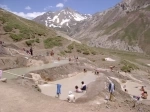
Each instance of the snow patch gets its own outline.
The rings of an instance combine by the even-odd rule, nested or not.
[[[47,19],[52,19],[49,17],[47,17]]]
[[[60,25],[64,25],[63,24],[70,21],[70,19],[65,19],[64,21],[64,18],[60,24]]]
[[[59,12],[58,17],[60,14]]]
[[[50,24],[49,27],[55,27],[53,28],[57,27],[61,28],[61,26],[57,26],[53,24]]]
[[[148,64],[146,65],[150,66],[150,64]]]
[[[73,16],[76,21],[81,21],[85,19],[87,19],[82,16],[76,13],[74,13]]]
[[[57,23],[59,23],[59,18],[57,18]]]
[[[45,20],[45,25],[48,26],[48,22],[49,21]]]
[[[69,24],[67,23],[66,25],[70,28]]]
[[[59,17],[57,15],[53,17],[53,22]]]
[[[105,58],[105,61],[116,61],[111,58]]]

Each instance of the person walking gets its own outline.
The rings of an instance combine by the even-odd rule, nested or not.
[[[114,96],[113,94],[115,90],[115,84],[112,82],[109,83],[109,88],[110,96],[109,100],[112,101]]]

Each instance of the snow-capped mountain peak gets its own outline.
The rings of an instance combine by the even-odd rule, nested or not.
[[[33,20],[40,23],[41,23],[47,26],[48,27],[59,28],[59,29],[64,31],[68,31],[71,29],[69,28],[77,25],[77,24],[82,22],[86,20],[87,19],[93,17],[89,14],[81,14],[76,11],[72,10],[73,9],[66,7],[68,8],[65,8],[59,11],[54,12],[50,11],[42,15],[43,16],[39,16]]]

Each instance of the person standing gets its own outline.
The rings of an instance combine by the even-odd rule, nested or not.
[[[56,94],[57,92],[57,96],[59,99],[61,92],[61,84],[57,84],[57,90]]]
[[[112,101],[113,99],[113,94],[115,90],[115,86],[113,82],[111,82],[110,81],[109,86],[110,97],[109,100]]]
[[[33,56],[33,50],[31,46],[30,50],[30,54]]]

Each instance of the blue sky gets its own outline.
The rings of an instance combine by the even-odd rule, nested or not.
[[[10,11],[16,14],[25,18],[31,19],[39,15],[43,14],[43,13],[51,10],[52,11],[58,10],[64,7],[69,7],[75,10],[76,10],[81,13],[88,14],[93,14],[97,12],[100,12],[114,6],[116,4],[120,2],[122,0],[0,0],[0,7]]]

